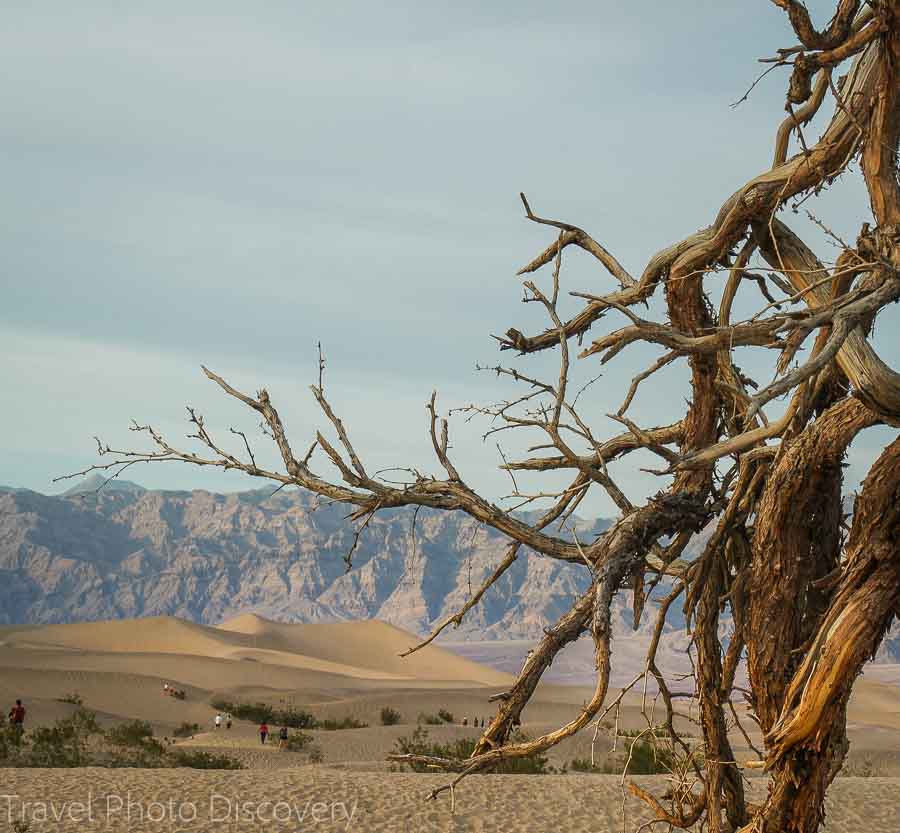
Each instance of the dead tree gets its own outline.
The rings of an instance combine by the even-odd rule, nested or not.
[[[677,600],[686,606],[695,646],[695,680],[705,757],[691,784],[659,798],[632,786],[660,819],[682,829],[703,823],[709,831],[816,831],[822,821],[824,795],[847,753],[846,708],[853,683],[900,608],[900,439],[888,446],[868,473],[856,503],[848,540],[842,534],[842,460],[858,432],[875,424],[900,425],[900,377],[874,351],[867,336],[879,311],[900,297],[900,0],[840,0],[828,27],[816,29],[804,5],[796,0],[772,0],[785,11],[798,44],[778,50],[771,63],[791,68],[785,117],[775,132],[774,162],[726,199],[710,225],[651,256],[641,276],[633,277],[607,249],[577,225],[537,216],[522,195],[527,219],[556,232],[554,240],[519,272],[527,276],[549,266],[546,285],[525,279],[526,301],[544,308],[548,329],[531,335],[509,328],[499,348],[525,354],[554,349],[559,355],[559,376],[549,382],[502,365],[491,369],[524,388],[515,399],[479,409],[508,429],[537,432],[544,438],[529,457],[504,462],[509,472],[568,472],[572,482],[557,493],[520,494],[521,502],[550,501],[546,513],[533,525],[475,492],[451,459],[447,420],[439,416],[434,394],[427,405],[428,428],[441,475],[410,469],[404,482],[389,481],[368,470],[324,392],[321,373],[312,390],[335,440],[318,431],[307,453],[297,455],[267,390],[249,396],[204,367],[207,377],[255,412],[280,454],[282,470],[260,467],[244,432],[236,453],[216,438],[200,415],[188,409],[199,451],[181,450],[148,425],[134,425],[153,442],[150,452],[119,451],[101,444],[101,470],[115,472],[139,462],[177,461],[243,471],[350,505],[361,527],[379,510],[410,506],[463,512],[509,537],[506,557],[466,606],[421,644],[461,619],[515,560],[521,548],[585,567],[591,586],[537,644],[468,760],[420,759],[463,776],[546,749],[598,720],[607,698],[611,650],[610,603],[620,590],[630,589],[638,618],[648,590],[665,575],[673,587],[658,616]],[[873,222],[862,222],[855,243],[843,243],[834,262],[822,261],[778,215],[786,204],[817,195],[858,160],[867,187]],[[595,645],[596,684],[593,696],[569,723],[533,740],[511,742],[511,733],[547,667],[561,650],[586,633]],[[571,350],[590,333],[593,340],[578,357],[606,364],[634,342],[654,343],[666,352],[636,377],[615,416],[622,432],[603,439],[582,417],[570,381]],[[746,656],[750,707],[765,740],[760,763],[770,776],[768,797],[759,807],[748,803],[728,735],[734,719],[735,671]],[[662,367],[683,360],[690,366],[690,401],[677,423],[640,428],[625,415],[640,384]],[[590,254],[619,286],[604,294],[570,293],[586,302],[572,318],[560,314],[561,265],[572,245]],[[642,504],[634,504],[610,477],[607,464],[642,448],[661,458],[661,491]],[[564,524],[591,489],[605,490],[621,512],[617,521],[595,540],[582,540]],[[735,347],[776,350],[776,380],[760,389],[734,364]],[[672,743],[687,748],[675,730],[672,688],[655,665],[659,623],[644,672],[658,685]],[[733,321],[736,296],[759,291],[765,299],[757,314]],[[665,302],[667,320],[647,320],[633,310],[659,292]],[[828,100],[834,112],[815,142],[803,131]],[[682,557],[693,535],[712,524],[713,531],[698,558]],[[717,627],[726,612],[734,621],[734,636],[724,652]],[[768,403],[787,396],[787,408],[779,418],[765,414]],[[723,283],[721,302],[714,307],[708,290]],[[626,320],[619,329],[599,329],[618,314]]]

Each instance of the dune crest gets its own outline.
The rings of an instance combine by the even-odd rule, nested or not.
[[[375,670],[403,677],[433,680],[462,680],[490,685],[504,684],[510,680],[509,676],[481,664],[465,659],[434,645],[430,645],[405,658],[399,655],[420,641],[415,635],[380,620],[367,620],[332,623],[300,624],[279,623],[254,613],[247,613],[223,622],[218,628],[222,631],[251,637],[261,646],[358,668]]]

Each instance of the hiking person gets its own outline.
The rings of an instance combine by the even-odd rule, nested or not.
[[[282,749],[288,749],[288,740],[289,734],[287,726],[283,726],[279,732],[279,747]]]
[[[232,717],[230,713],[226,713],[225,717],[225,721],[226,729],[229,730],[232,728]]]
[[[468,726],[468,719],[467,717],[463,717],[462,721],[462,725],[465,727]]]
[[[222,715],[219,713],[217,713],[214,722],[216,731],[217,730],[221,727],[222,721]]]
[[[9,713],[9,721],[11,726],[20,734],[24,731],[24,723],[26,714],[26,710],[20,699],[17,699],[14,706],[11,709]]]
[[[259,732],[260,736],[261,744],[265,744],[269,733],[269,729],[266,723],[262,723],[259,728]]]

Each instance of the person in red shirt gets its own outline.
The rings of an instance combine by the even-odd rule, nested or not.
[[[9,716],[10,725],[20,732],[24,731],[24,723],[26,714],[26,710],[20,699],[17,699],[15,704],[10,711]]]
[[[262,723],[259,728],[260,739],[262,744],[265,744],[266,742],[269,731],[268,727],[266,723]]]

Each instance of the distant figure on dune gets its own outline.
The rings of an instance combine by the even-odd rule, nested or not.
[[[225,714],[226,729],[230,730],[232,727],[232,717],[230,713]]]
[[[222,722],[222,715],[219,713],[217,713],[214,720],[215,728],[216,729],[218,730],[221,726]]]
[[[282,749],[287,749],[288,745],[288,740],[289,734],[287,726],[283,726],[279,732],[279,747]]]
[[[261,744],[265,744],[268,736],[269,730],[267,724],[262,723],[259,728],[259,732],[260,736]]]
[[[14,706],[11,709],[8,716],[10,725],[19,732],[24,732],[24,723],[26,714],[26,710],[20,699],[17,699]]]
[[[169,687],[168,683],[164,683],[163,686],[163,693],[166,695],[170,694],[169,693]]]

